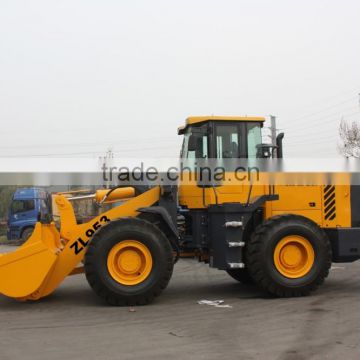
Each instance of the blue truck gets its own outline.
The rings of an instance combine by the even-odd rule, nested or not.
[[[35,225],[40,216],[46,215],[50,212],[49,203],[49,193],[43,189],[31,187],[33,188],[21,188],[16,190],[12,198],[8,213],[8,223],[7,236],[8,240],[16,240],[20,239],[26,241],[31,235]]]

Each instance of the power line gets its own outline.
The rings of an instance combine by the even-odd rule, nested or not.
[[[358,97],[352,97],[352,98],[341,102],[324,108],[316,112],[315,112],[308,114],[303,115],[299,117],[295,118],[295,120],[299,120],[305,118],[312,117],[319,114],[324,112],[333,108],[335,108],[346,103],[351,102],[355,100],[358,100]]]
[[[306,132],[297,130],[289,129],[286,131],[287,137],[318,137],[325,136],[333,134],[338,133],[338,124],[332,124],[332,126],[328,125],[326,128],[320,129],[316,129],[312,127],[308,127]]]
[[[72,156],[91,155],[96,156],[103,152],[104,151],[98,150],[100,151],[94,151],[72,152],[55,153],[39,154],[30,154],[2,155],[2,157],[55,157],[68,156]],[[121,149],[117,151],[113,151],[114,154],[119,154],[131,152],[137,152],[154,150],[175,149],[173,146],[165,145],[164,146],[144,147],[140,148],[126,149]]]
[[[337,99],[340,97],[350,94],[358,93],[359,91],[359,87],[353,87],[346,90],[320,99],[315,103],[310,104],[310,106],[306,106],[306,109],[310,108],[314,108],[314,104],[317,108],[318,107],[318,103],[321,103],[326,102],[333,99]]]
[[[339,112],[326,115],[323,116],[319,118],[311,120],[313,121],[311,125],[307,123],[305,123],[300,126],[298,126],[292,127],[292,130],[299,131],[306,129],[310,126],[313,128],[317,128],[320,126],[322,126],[327,123],[336,116],[336,117],[340,117],[339,120],[341,120],[341,117],[349,117],[359,113],[360,116],[360,111],[356,108],[353,107],[342,110],[345,111],[357,109],[357,111],[350,113],[342,114],[344,113]],[[318,121],[321,120],[323,121]]]
[[[101,146],[105,146],[122,143],[126,142],[130,142],[132,143],[135,141],[132,139],[116,139],[118,140],[98,142],[76,143],[63,143],[51,144],[45,145],[47,144],[35,145],[29,145],[7,146],[0,146],[0,149],[11,149],[9,150],[18,149],[40,148],[44,148],[67,147],[72,146],[81,147],[85,147],[89,146],[93,147],[96,146],[100,147]],[[149,141],[158,142],[159,140],[164,141],[164,138],[157,137],[159,138],[149,138],[137,139],[138,143],[139,142]],[[171,139],[165,139],[165,141],[173,142],[175,140]]]
[[[338,110],[338,111],[330,113],[331,114],[325,114],[319,117],[313,118],[313,116],[310,120],[316,124],[318,123],[318,120],[326,119],[326,120],[330,118],[331,117],[342,115],[344,116],[343,113],[344,112],[357,109],[356,110],[360,113],[359,110],[359,108],[355,106],[350,106],[352,107],[348,107],[341,109]],[[305,122],[303,123],[298,122],[300,123],[298,124],[306,124]],[[298,121],[297,120],[295,117],[294,121]]]
[[[339,135],[336,134],[336,135],[329,136],[317,138],[306,138],[297,140],[289,139],[288,139],[284,142],[287,144],[299,144],[299,143],[303,144],[310,143],[322,143],[320,144],[329,143],[335,141],[338,139],[339,139]]]

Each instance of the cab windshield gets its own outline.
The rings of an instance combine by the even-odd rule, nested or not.
[[[262,137],[261,130],[262,124],[257,122],[232,122],[226,123],[222,121],[211,124],[204,124],[200,126],[190,126],[185,130],[181,154],[181,158],[186,159],[205,159],[209,158],[224,159],[249,158],[255,158],[262,157],[261,152]]]

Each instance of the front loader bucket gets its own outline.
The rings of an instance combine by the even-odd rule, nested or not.
[[[54,224],[45,224],[37,223],[31,237],[16,251],[9,253],[0,255],[0,293],[13,298],[21,300],[30,299],[35,299],[39,298],[40,290],[46,283],[47,278],[51,273],[57,259],[57,255],[60,245],[60,236]]]
[[[143,193],[126,201],[119,205],[95,217],[86,223],[77,224],[74,210],[69,200],[61,195],[57,195],[55,201],[60,213],[60,233],[56,228],[54,223],[48,224],[37,223],[33,233],[27,242],[14,252],[0,255],[0,293],[22,301],[31,300],[37,300],[52,293],[67,276],[82,273],[84,269],[78,266],[83,260],[88,245],[96,231],[102,227],[107,225],[110,221],[124,217],[136,217],[139,213],[138,208],[153,206],[160,199],[160,187],[154,187]]]

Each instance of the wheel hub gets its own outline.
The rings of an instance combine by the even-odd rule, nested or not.
[[[291,235],[284,238],[276,245],[274,253],[274,264],[277,270],[284,276],[290,278],[299,278],[305,276],[311,269],[314,263],[315,257],[314,249],[309,241],[304,237],[296,235]]]
[[[302,259],[302,255],[301,250],[298,246],[289,244],[290,245],[285,246],[281,251],[281,261],[285,266],[292,267],[296,267],[300,263]]]
[[[114,280],[123,285],[137,285],[146,279],[151,272],[153,263],[151,254],[148,248],[141,242],[134,240],[125,240],[115,245],[108,254],[107,265],[109,273]]]
[[[142,264],[142,259],[140,254],[133,250],[124,250],[119,256],[118,263],[119,269],[125,273],[130,274],[134,274],[138,272]]]

